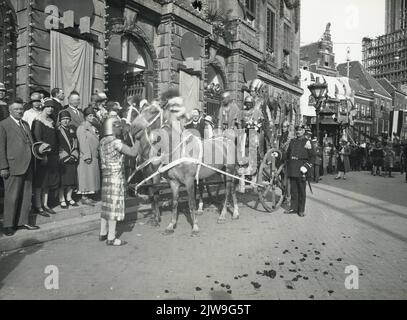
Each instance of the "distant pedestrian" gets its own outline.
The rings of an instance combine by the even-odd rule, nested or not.
[[[337,156],[337,161],[338,165],[337,166],[338,170],[338,174],[336,178],[335,177],[336,180],[341,179],[346,180],[346,173],[350,171],[350,163],[349,159],[350,151],[348,144],[346,140],[342,139],[340,142],[340,145],[339,150]]]
[[[305,133],[305,129],[304,126],[296,126],[296,139],[291,140],[287,154],[287,174],[290,179],[291,193],[291,208],[284,213],[291,214],[297,214],[301,217],[305,217],[306,191],[306,185],[307,175],[309,175],[312,168],[313,151],[311,142],[304,137]]]
[[[77,189],[78,185],[77,166],[79,159],[79,153],[77,137],[73,127],[70,126],[71,120],[71,116],[69,112],[65,110],[62,110],[59,115],[59,119],[60,125],[57,133],[59,149],[59,165],[60,179],[59,202],[62,209],[67,209],[68,206],[77,207],[78,205],[72,198],[73,191]]]
[[[330,161],[331,147],[329,143],[325,143],[323,150],[323,172],[324,176],[327,176],[329,172],[330,168]]]
[[[392,173],[392,172],[394,165],[395,157],[395,153],[393,149],[392,150],[392,146],[389,142],[384,148],[384,167],[388,174],[388,177],[393,178]]]
[[[85,205],[94,206],[96,201],[89,198],[89,195],[95,195],[100,189],[100,178],[99,155],[99,137],[93,123],[96,116],[92,107],[89,107],[84,110],[85,121],[81,124],[77,130],[77,136],[79,143],[79,152],[78,179],[78,194],[82,195],[81,203]]]
[[[338,150],[331,144],[332,149],[331,150],[331,159],[330,157],[331,165],[331,172],[332,174],[336,174],[337,172],[337,164]]]
[[[9,117],[0,122],[0,175],[4,182],[5,188],[3,229],[6,236],[13,236],[17,228],[22,228],[30,230],[36,230],[40,228],[29,224],[29,215],[31,207],[32,191],[32,152],[33,138],[28,123],[22,120],[24,110],[22,100],[16,100],[9,105]]]
[[[125,189],[126,181],[125,177],[124,158],[125,155],[135,157],[138,155],[139,147],[139,141],[136,141],[131,149],[118,138],[122,136],[122,125],[120,120],[116,117],[111,117],[105,120],[102,130],[102,138],[100,144],[100,151],[102,175],[102,207],[101,220],[100,241],[107,241],[107,246],[121,246],[127,243],[116,238],[116,225],[118,221],[123,221],[125,217]]]
[[[373,168],[372,167],[373,173],[374,176],[376,176],[378,172],[380,177],[381,176],[384,163],[384,151],[382,145],[380,141],[377,141],[375,145],[371,151],[371,155]]]
[[[322,159],[323,155],[322,150],[318,143],[317,138],[312,139],[312,144],[314,152],[312,173],[313,180],[315,183],[319,183],[320,179],[320,171],[322,163]]]

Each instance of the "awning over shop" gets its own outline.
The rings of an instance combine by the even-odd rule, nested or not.
[[[316,116],[315,109],[313,105],[314,102],[309,91],[308,87],[311,83],[315,82],[318,77],[320,82],[327,82],[328,90],[327,94],[330,99],[343,100],[349,100],[354,102],[354,94],[351,88],[349,83],[349,79],[345,77],[331,77],[311,72],[307,70],[301,70],[301,87],[304,91],[304,94],[301,96],[300,101],[301,112],[303,116]]]
[[[334,119],[332,118],[328,118],[330,117],[326,118],[320,119],[320,124],[323,125],[339,125],[338,122],[334,121]]]

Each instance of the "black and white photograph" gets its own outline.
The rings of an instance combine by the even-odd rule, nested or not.
[[[254,316],[257,302],[285,300],[325,301],[350,300],[407,300],[407,0],[0,0],[0,300],[140,300],[154,303],[134,305],[156,319],[185,318],[219,319],[223,316]],[[202,302],[195,309],[187,303]]]

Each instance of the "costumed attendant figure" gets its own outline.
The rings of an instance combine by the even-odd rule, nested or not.
[[[240,137],[239,142],[239,151],[242,157],[239,163],[242,167],[238,171],[241,176],[251,176],[254,183],[256,182],[257,162],[259,147],[259,132],[261,131],[263,123],[263,116],[261,111],[259,108],[255,108],[255,99],[251,96],[246,96],[244,103],[244,107],[239,116],[239,122],[244,132],[243,136]],[[244,182],[240,179],[240,192],[244,192]],[[246,156],[248,150],[248,159]]]
[[[122,134],[122,125],[120,120],[116,117],[111,117],[105,120],[102,129],[102,139],[100,142],[100,151],[102,175],[102,207],[101,220],[100,241],[106,241],[107,246],[121,246],[127,243],[116,238],[116,225],[118,221],[123,221],[125,217],[125,186],[126,180],[125,175],[124,160],[125,156],[136,157],[139,152],[139,141],[136,140],[132,148],[123,143],[119,138]]]

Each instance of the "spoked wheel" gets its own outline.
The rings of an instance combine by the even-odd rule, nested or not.
[[[271,149],[264,158],[260,166],[258,176],[258,184],[263,185],[265,188],[258,187],[258,191],[259,199],[265,210],[271,213],[279,209],[284,201],[285,197],[285,190],[282,172],[284,168],[284,164],[277,168],[276,164],[279,156],[281,158],[281,153],[274,149]]]

